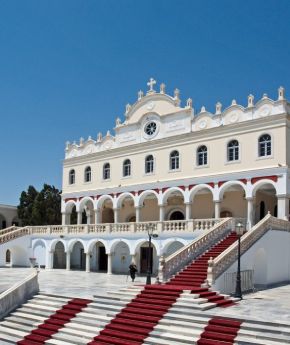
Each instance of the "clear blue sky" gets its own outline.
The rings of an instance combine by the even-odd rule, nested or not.
[[[181,90],[181,97],[184,101],[189,97],[193,97],[194,107],[199,110],[202,105],[213,111],[216,102],[221,101],[226,107],[234,97],[240,104],[246,104],[246,96],[252,92],[258,100],[264,92],[276,99],[278,86],[283,85],[287,94],[290,100],[290,0],[245,1],[149,0],[144,1],[130,0],[34,0],[18,1],[0,0],[0,118],[1,137],[0,203],[17,204],[21,192],[31,184],[38,188],[45,182],[61,188],[62,163],[65,141],[77,140],[82,136],[86,139],[90,134],[94,139],[99,131],[105,132],[113,127],[117,116],[123,116],[126,102],[133,103],[140,88],[146,91],[146,82],[151,77],[157,78],[158,83],[164,81],[170,94],[176,86]]]

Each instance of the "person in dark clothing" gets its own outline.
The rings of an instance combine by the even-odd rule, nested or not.
[[[137,268],[136,264],[132,263],[131,263],[129,267],[129,270],[130,276],[132,280],[133,283],[134,281],[136,276]]]

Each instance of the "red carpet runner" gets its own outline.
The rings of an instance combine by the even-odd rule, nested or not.
[[[72,299],[60,309],[53,314],[35,329],[31,331],[29,335],[25,336],[23,340],[17,342],[18,345],[37,345],[44,344],[46,340],[50,339],[52,335],[57,333],[60,328],[64,327],[64,324],[68,323],[73,318],[85,307],[92,301],[85,299]]]
[[[153,286],[145,286],[145,289],[132,300],[100,333],[87,345],[141,345],[145,339],[157,324],[158,322],[175,302],[183,290],[176,291],[176,289],[169,289],[165,286],[161,287],[152,285]]]
[[[223,240],[206,252],[193,262],[172,278],[166,285],[186,286],[184,289],[192,290],[192,287],[200,287],[205,281],[207,277],[208,260],[212,257],[213,259],[219,255],[232,244],[237,240],[237,234],[232,232]],[[226,299],[215,292],[206,290],[198,295],[202,298],[207,298],[208,302],[214,303],[218,306],[222,307],[226,307],[234,304],[230,299]]]
[[[210,320],[209,320],[208,324],[205,328],[203,333],[201,334],[200,338],[197,342],[198,345],[231,345],[233,344],[242,323],[243,322],[231,319],[225,319],[216,317]]]

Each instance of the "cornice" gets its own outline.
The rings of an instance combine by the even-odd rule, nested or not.
[[[93,160],[96,161],[105,159],[108,160],[118,157],[123,157],[129,155],[140,153],[144,153],[161,148],[168,149],[178,146],[186,145],[190,143],[194,144],[203,141],[209,141],[225,137],[254,132],[258,130],[273,129],[287,124],[287,114],[283,112],[283,114],[241,122],[224,126],[220,126],[211,128],[201,131],[185,133],[169,137],[158,139],[151,141],[139,143],[133,145],[120,147],[109,150],[63,160],[63,167],[69,167],[90,162]]]

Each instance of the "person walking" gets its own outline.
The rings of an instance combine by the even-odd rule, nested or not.
[[[135,264],[132,262],[129,266],[129,270],[130,276],[132,280],[133,283],[134,281],[136,276],[137,268],[136,264]]]

